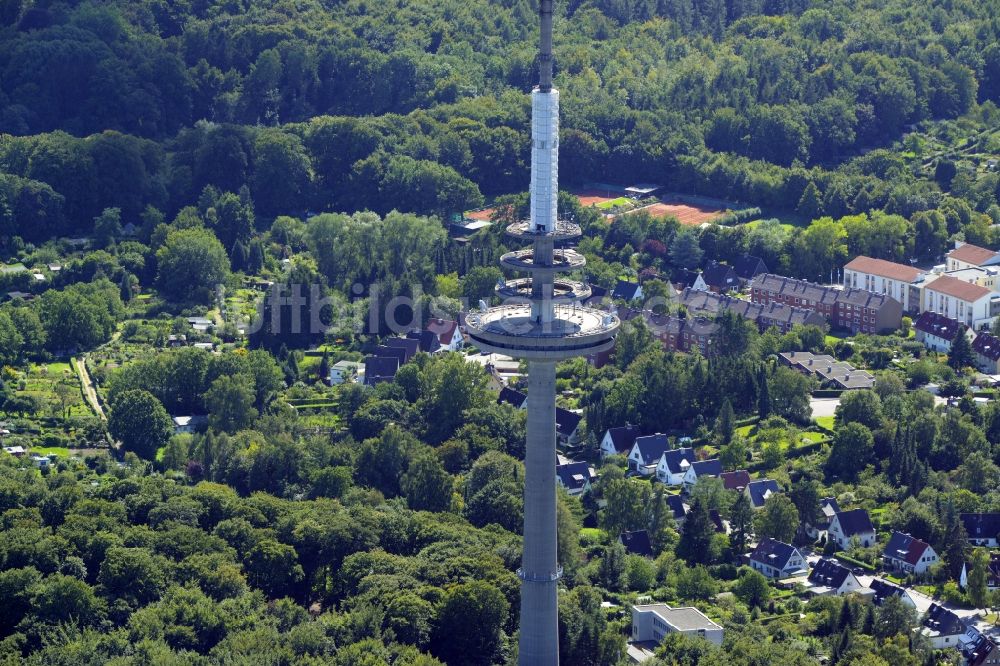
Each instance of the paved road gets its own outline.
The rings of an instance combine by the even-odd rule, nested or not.
[[[75,369],[80,380],[84,395],[89,405],[102,420],[106,420],[106,416],[98,398],[91,377],[90,377],[85,364],[84,357],[70,359],[71,363]]]

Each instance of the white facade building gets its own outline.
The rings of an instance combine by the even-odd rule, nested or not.
[[[667,634],[676,632],[691,636],[701,637],[718,646],[722,644],[724,631],[722,627],[710,619],[697,609],[692,607],[673,608],[665,604],[645,604],[632,606],[632,631],[631,640],[637,642],[653,641],[659,643]]]

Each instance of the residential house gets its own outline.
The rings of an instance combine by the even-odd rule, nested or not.
[[[646,476],[655,474],[659,475],[659,467],[661,460],[669,445],[667,436],[663,434],[655,434],[636,438],[628,456],[628,467]]]
[[[328,381],[331,386],[335,386],[347,382],[353,382],[363,369],[362,363],[353,361],[341,360],[331,366]]]
[[[779,361],[788,366],[805,374],[813,376],[824,386],[844,390],[873,388],[875,383],[875,376],[868,371],[855,369],[851,364],[839,361],[828,355],[818,355],[803,351],[793,351],[779,354]]]
[[[173,426],[174,430],[174,434],[192,434],[201,430],[207,425],[208,420],[206,416],[200,415],[181,415],[172,417]]]
[[[724,310],[730,310],[744,318],[754,321],[762,332],[773,326],[783,333],[798,325],[812,325],[826,327],[826,319],[818,313],[801,308],[792,307],[776,302],[765,304],[759,304],[726,295],[692,289],[688,289],[678,295],[678,302],[683,305],[690,315],[704,315],[714,317]]]
[[[740,285],[739,278],[734,269],[727,264],[711,261],[702,273],[702,279],[710,291],[715,293],[722,294],[738,289]]]
[[[571,411],[557,406],[556,411],[556,432],[558,440],[563,444],[576,444],[579,440],[579,426],[582,420],[582,414]]]
[[[420,350],[420,344],[419,340],[408,338],[393,337],[386,340],[386,346],[393,348],[402,349],[404,353],[402,364],[409,362]]]
[[[22,446],[16,445],[14,446],[4,446],[3,448],[4,452],[12,456],[20,458],[24,456],[27,450]]]
[[[828,530],[831,521],[833,517],[840,509],[836,499],[832,497],[828,497],[820,500],[820,511],[819,516],[815,521],[811,522],[806,525],[806,533],[813,539],[819,538],[821,532]]]
[[[49,457],[35,454],[30,456],[30,459],[35,466],[40,469],[48,469],[52,461],[51,461]]]
[[[382,357],[394,358],[398,361],[398,365],[401,366],[407,361],[407,350],[402,348],[389,346],[390,345],[379,345],[374,349],[373,356]]]
[[[427,353],[435,353],[440,350],[440,343],[437,336],[432,332],[428,330],[412,331],[407,334],[407,338],[414,339],[418,341],[420,351]]]
[[[734,263],[733,268],[743,287],[758,275],[769,272],[767,266],[761,258],[749,254],[740,256]]]
[[[750,501],[752,508],[758,510],[763,508],[766,501],[770,496],[782,492],[776,481],[769,479],[760,479],[751,482],[747,485],[744,491]]]
[[[933,565],[939,561],[938,557],[933,548],[927,543],[908,534],[894,531],[891,536],[883,551],[883,563],[886,569],[904,574],[922,575]]]
[[[689,468],[696,460],[693,447],[681,447],[676,449],[662,451],[656,465],[656,475],[657,479],[667,485],[676,486],[682,485]]]
[[[931,311],[923,311],[914,324],[915,338],[930,350],[944,353],[948,353],[962,326],[960,322],[939,313]],[[966,335],[970,340],[975,338],[975,333],[970,329],[966,329]]]
[[[638,530],[640,531],[625,532],[620,535],[619,539],[627,553],[647,557],[653,557],[653,551],[647,530]]]
[[[858,256],[843,267],[843,286],[887,295],[901,302],[904,312],[915,313],[920,312],[920,290],[923,285],[938,276],[911,266],[865,256]]]
[[[992,551],[989,555],[989,560],[987,574],[987,587],[990,591],[1000,589],[1000,553]],[[963,563],[963,567],[959,579],[959,584],[963,589],[967,587],[967,581],[968,573],[966,567],[968,563]]]
[[[967,282],[949,275],[942,275],[924,287],[923,294],[922,310],[937,312],[977,330],[989,327],[1000,309],[1000,296],[988,288],[974,283]]]
[[[919,631],[927,638],[934,649],[943,649],[951,647],[959,648],[966,631],[966,627],[962,620],[953,612],[933,602],[924,617]]]
[[[956,241],[955,248],[946,255],[946,271],[952,271],[973,268],[981,268],[987,266],[995,266],[1000,265],[1000,253],[968,243]]]
[[[750,566],[768,578],[773,579],[787,578],[803,572],[807,569],[807,563],[805,558],[798,549],[789,544],[768,537],[761,540],[750,556]]]
[[[645,604],[632,606],[632,629],[631,640],[635,642],[651,641],[659,644],[668,633],[678,632],[690,636],[702,637],[717,646],[721,646],[724,634],[723,628],[711,620],[700,611],[692,607],[673,608],[665,604]]]
[[[644,313],[645,320],[650,330],[660,341],[664,350],[669,351],[692,352],[696,349],[702,356],[709,357],[716,353],[716,339],[719,328],[715,322],[703,317],[686,318],[669,315],[662,315],[651,313]]]
[[[527,405],[527,394],[505,386],[500,391],[497,401],[498,404],[508,404],[517,409],[525,409]]]
[[[643,290],[641,285],[637,282],[632,282],[619,280],[616,285],[611,296],[613,300],[618,300],[628,302],[643,300]]]
[[[711,477],[717,478],[722,474],[723,468],[720,460],[716,459],[696,461],[691,463],[684,475],[683,484],[686,490],[689,490],[695,486],[700,478]]]
[[[1000,664],[1000,649],[994,640],[985,634],[981,633],[971,625],[967,631],[961,644],[961,648],[966,666],[992,666]]]
[[[735,470],[737,471],[723,472],[720,476],[724,489],[742,492],[747,486],[751,482],[751,478],[747,470]]]
[[[668,494],[666,497],[666,502],[672,513],[675,523],[678,528],[682,525],[690,508],[688,504],[684,503],[683,498],[679,495]]]
[[[708,286],[702,277],[701,272],[697,272],[685,269],[675,269],[672,274],[670,283],[678,293],[687,290],[702,292],[708,291]]]
[[[438,338],[439,346],[439,351],[458,351],[464,347],[465,340],[457,321],[434,318],[429,321],[425,327],[425,330],[431,332]]]
[[[858,544],[863,547],[868,547],[874,544],[876,540],[875,531],[867,511],[861,508],[835,513],[831,520],[828,530],[828,538],[832,540],[842,549],[846,549],[850,546],[853,539],[857,539]]]
[[[610,428],[605,432],[600,444],[600,449],[601,457],[604,458],[615,455],[628,455],[641,431],[637,426],[629,425],[625,426]]]
[[[823,558],[816,562],[808,576],[809,590],[814,595],[843,595],[853,592],[858,592],[862,591],[862,585],[854,574],[847,568],[828,558]]]
[[[890,597],[899,597],[902,602],[911,608],[916,608],[916,602],[913,597],[907,589],[893,584],[883,579],[877,578],[873,578],[868,587],[873,592],[872,599],[874,605],[879,606]]]
[[[841,289],[818,285],[810,282],[772,274],[760,274],[751,281],[751,298],[754,303],[768,304],[776,302],[817,312],[825,317],[832,326],[849,330],[854,334],[863,333],[873,334],[891,331],[899,328],[902,316],[902,303],[888,295],[847,287]]]
[[[961,513],[960,518],[971,545],[995,548],[1000,544],[1000,513]]]
[[[399,368],[399,359],[394,356],[369,356],[364,359],[364,385],[369,386],[373,386],[382,382],[390,382],[394,380],[395,375]]]
[[[566,464],[561,464],[556,466],[556,474],[557,484],[564,488],[570,496],[578,496],[590,491],[591,485],[597,478],[595,471],[587,462],[571,462]]]
[[[1000,374],[1000,339],[985,331],[977,334],[972,344],[972,348],[974,355],[977,368],[984,373],[993,375]]]

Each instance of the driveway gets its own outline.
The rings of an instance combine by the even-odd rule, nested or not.
[[[840,402],[840,397],[836,398],[810,398],[810,405],[813,418],[824,417],[831,417],[835,415],[835,411]]]

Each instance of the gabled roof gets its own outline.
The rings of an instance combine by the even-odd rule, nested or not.
[[[930,545],[910,535],[894,531],[890,539],[884,548],[883,555],[888,558],[904,561],[912,565],[916,565],[924,554],[926,550],[930,548]]]
[[[840,510],[837,500],[833,497],[828,497],[820,500],[820,507],[823,514],[828,520],[832,518],[834,514],[838,513]]]
[[[792,556],[796,549],[791,545],[766,537],[760,541],[757,547],[750,556],[751,560],[774,567],[778,569],[784,569],[787,563]]]
[[[751,482],[751,478],[747,470],[735,470],[737,471],[723,472],[720,476],[724,488],[728,490],[742,490]]]
[[[981,540],[990,539],[997,539],[1000,534],[1000,513],[961,513],[960,517],[968,537],[968,538]]]
[[[432,353],[440,349],[440,344],[436,335],[430,331],[425,330],[423,331],[413,331],[407,334],[408,338],[417,340],[419,342],[420,350],[427,353]]]
[[[558,434],[564,437],[571,437],[575,432],[579,424],[582,419],[582,415],[563,408],[556,407],[556,429]]]
[[[574,462],[556,466],[556,473],[558,478],[565,487],[570,490],[578,490],[583,489],[591,478],[591,471],[588,462]]]
[[[942,275],[927,285],[925,289],[956,298],[962,301],[969,302],[974,302],[991,294],[991,290],[977,284],[967,282],[948,275]]]
[[[679,521],[684,519],[689,509],[688,505],[683,502],[683,498],[679,495],[668,494],[666,497],[666,501],[673,514],[675,521]]]
[[[733,268],[740,279],[747,280],[752,279],[755,275],[768,272],[767,266],[761,258],[751,255],[742,255],[733,263]]]
[[[436,318],[429,321],[424,329],[436,334],[442,346],[450,344],[455,333],[458,327],[458,322],[451,320],[447,320]]]
[[[763,506],[770,495],[779,493],[780,489],[776,481],[768,479],[759,479],[761,480],[752,481],[745,487],[748,494],[752,505],[759,508]]]
[[[996,654],[998,647],[990,637],[977,631],[974,638],[963,645],[962,650],[966,658],[967,666],[981,666],[987,663],[988,659]],[[996,663],[992,661],[988,663]]]
[[[842,511],[835,514],[835,518],[838,519],[842,532],[847,538],[857,535],[875,532],[868,513],[865,509],[858,508],[848,511]]]
[[[642,556],[651,557],[653,552],[647,530],[640,530],[632,532],[625,532],[620,535],[620,540],[628,553]]]
[[[365,385],[373,385],[381,381],[389,381],[393,380],[400,364],[397,357],[373,356],[369,356],[364,359],[365,373]]]
[[[691,462],[691,468],[693,468],[695,474],[699,477],[707,476],[708,477],[717,477],[721,474],[723,469],[721,462],[717,459],[708,459],[710,460],[697,461]]]
[[[993,361],[1000,360],[1000,339],[987,332],[979,332],[976,336],[972,343],[973,352]]]
[[[692,463],[695,462],[694,450],[690,447],[681,447],[681,448],[670,450],[664,450],[663,454],[666,467],[673,474],[680,474],[685,473]],[[661,435],[665,441],[667,436]]]
[[[652,435],[642,436],[635,439],[634,445],[637,449],[643,464],[648,465],[656,464],[659,459],[667,450],[669,443],[666,435],[660,433]]]
[[[672,280],[673,284],[678,285],[681,289],[688,288],[695,284],[700,274],[696,272],[685,269],[674,269],[672,273]]]
[[[978,266],[986,265],[990,265],[998,262],[999,257],[997,252],[968,243],[964,243],[951,251],[947,254],[947,258]]]
[[[498,404],[509,404],[518,409],[522,408],[527,398],[526,394],[506,386],[501,389],[497,401]]]
[[[612,298],[615,299],[627,301],[631,301],[637,297],[637,293],[640,288],[639,283],[635,283],[622,280],[619,280],[612,294]]]
[[[619,427],[609,428],[605,436],[609,436],[614,447],[617,452],[627,454],[631,449],[636,439],[640,433],[640,429],[636,426],[629,424],[628,425]]]
[[[902,264],[865,256],[858,256],[843,267],[847,270],[852,270],[863,273],[905,282],[914,282],[922,273],[919,269]]]
[[[915,330],[930,335],[950,341],[954,341],[963,324],[942,314],[930,311],[924,311],[918,318],[914,325]]]
[[[738,287],[739,283],[739,279],[732,267],[726,264],[711,262],[702,273],[702,277],[706,284],[719,290],[724,291]]]
[[[868,586],[875,593],[873,601],[876,605],[880,605],[886,599],[892,596],[901,596],[906,592],[903,588],[890,583],[880,578],[874,578]]]
[[[836,590],[840,588],[849,577],[853,575],[847,568],[828,558],[821,558],[814,566],[808,577],[808,581],[814,585],[819,586],[828,587]]]
[[[939,635],[946,636],[963,634],[966,630],[965,626],[961,619],[952,611],[943,607],[936,603],[932,603],[921,625]]]
[[[406,355],[404,359],[404,363],[409,361],[420,349],[420,342],[414,339],[393,337],[386,340],[386,346],[396,348],[403,349]]]
[[[373,355],[377,357],[385,357],[394,358],[398,360],[399,365],[403,365],[407,359],[407,350],[402,348],[394,347],[386,345],[380,345],[374,350]]]

